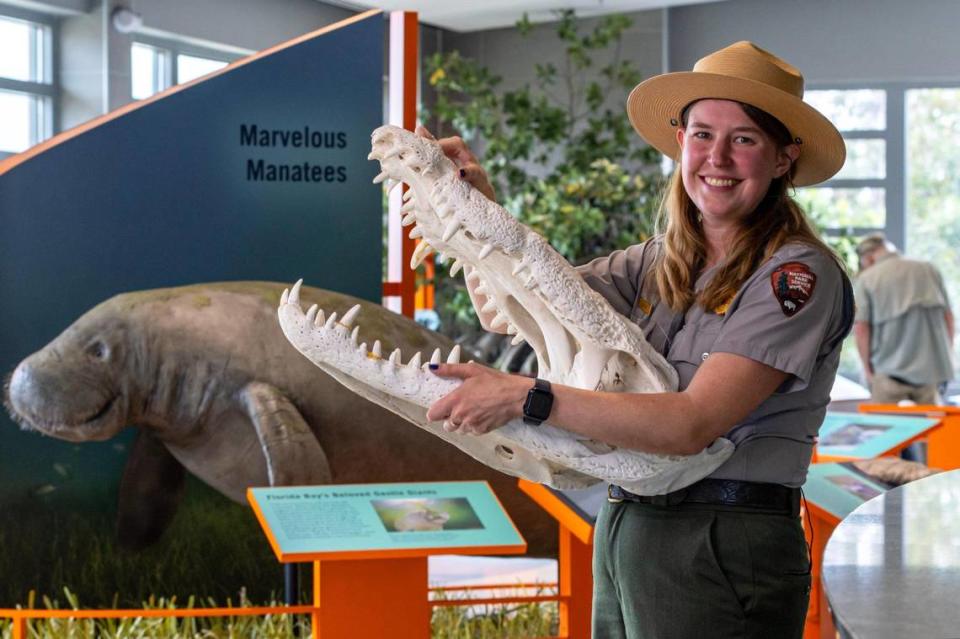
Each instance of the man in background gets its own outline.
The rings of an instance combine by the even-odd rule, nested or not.
[[[855,339],[873,401],[879,403],[896,403],[902,400],[910,400],[918,404],[940,404],[940,386],[954,377],[951,355],[954,332],[954,319],[942,276],[930,262],[904,258],[882,233],[873,233],[864,238],[857,246],[861,272],[854,285],[857,308],[854,327]]]

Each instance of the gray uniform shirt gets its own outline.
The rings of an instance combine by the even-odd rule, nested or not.
[[[786,244],[754,272],[724,309],[704,309],[695,304],[685,313],[675,313],[658,300],[652,268],[661,240],[657,238],[578,267],[587,284],[604,296],[616,310],[639,324],[649,342],[678,370],[681,391],[687,387],[700,365],[714,352],[727,352],[747,357],[787,373],[791,376],[743,421],[725,434],[736,446],[734,454],[710,477],[802,486],[819,428],[822,423],[838,365],[842,340],[849,332],[853,319],[853,298],[849,280],[831,256],[814,247],[799,243]],[[708,283],[716,269],[708,269],[700,275],[694,287],[699,291]]]
[[[871,330],[870,359],[874,372],[892,376],[916,385],[938,384],[953,378],[951,346],[944,314],[951,308],[941,275],[933,265],[927,262],[905,258],[896,253],[888,253],[860,275],[855,282],[856,320],[870,323]]]

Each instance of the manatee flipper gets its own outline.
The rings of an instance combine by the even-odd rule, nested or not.
[[[296,407],[280,390],[273,386],[262,382],[250,382],[241,392],[241,399],[259,439],[267,465],[270,486],[327,484],[331,482],[332,476],[326,454],[312,431]]]
[[[118,545],[131,550],[138,550],[148,547],[157,541],[172,520],[184,492],[186,471],[183,466],[151,432],[141,428],[128,457],[120,483],[116,527]]]

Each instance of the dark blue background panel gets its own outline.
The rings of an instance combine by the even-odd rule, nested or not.
[[[370,183],[378,167],[367,159],[371,131],[382,123],[383,17],[377,14],[240,62],[207,79],[158,97],[56,144],[0,174],[0,374],[7,375],[21,359],[45,345],[85,311],[119,292],[200,282],[249,279],[291,282],[303,276],[309,284],[379,301],[381,294],[381,188]],[[0,493],[57,479],[50,469],[55,457],[77,454],[76,447],[18,431],[5,415],[0,417]],[[123,456],[103,444],[103,459],[117,459],[104,465],[119,468]]]

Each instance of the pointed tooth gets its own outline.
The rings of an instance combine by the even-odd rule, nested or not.
[[[326,319],[323,310],[319,309],[316,316],[314,320],[314,326],[319,327],[324,326]]]
[[[441,360],[441,352],[440,348],[436,348],[431,357],[430,362],[432,364],[439,364]]]
[[[502,325],[506,324],[508,321],[507,317],[502,314],[503,313],[498,313],[491,322],[491,328],[497,328]]]
[[[368,154],[367,159],[368,161],[377,160],[381,159],[379,155],[376,151],[372,151]]]
[[[416,209],[416,202],[412,197],[406,203],[401,206],[400,212],[405,214]]]
[[[354,321],[359,314],[361,309],[360,305],[356,304],[350,309],[346,313],[341,320],[340,323],[347,328],[352,327]]]
[[[409,368],[417,369],[421,367],[422,358],[421,354],[418,350],[408,363]]]
[[[442,240],[445,242],[449,241],[453,236],[459,229],[460,225],[459,221],[453,220],[445,229],[442,236]]]
[[[415,213],[409,213],[402,218],[401,222],[401,226],[405,227],[415,223],[416,221],[416,217]]]
[[[355,326],[351,334],[351,341],[354,346],[356,346],[358,342],[358,340],[359,326]]]
[[[413,189],[409,189],[403,193],[402,200],[405,202],[409,201],[410,199],[414,197],[414,193]]]
[[[460,362],[461,349],[460,345],[455,345],[449,354],[447,358],[446,363],[452,364],[456,364]]]
[[[516,276],[526,268],[526,263],[521,260],[515,265],[512,271],[512,276]]]
[[[286,304],[288,303],[289,289],[285,288],[281,296],[281,300],[280,302],[281,306]]]
[[[389,362],[394,365],[399,365],[401,358],[401,350],[398,348],[396,348],[389,357]]]
[[[506,334],[510,335],[514,335],[518,333],[518,330],[516,326],[512,324],[508,324],[506,328]]]
[[[494,298],[489,298],[488,300],[481,309],[481,312],[486,313],[498,309]]]
[[[316,317],[319,308],[317,304],[313,304],[308,310],[306,314],[306,319],[308,323],[313,323]]]
[[[431,246],[426,241],[421,241],[416,247],[411,258],[410,267],[412,269],[416,269],[419,265],[433,250]]]
[[[486,244],[481,250],[478,257],[480,261],[485,258],[492,252],[494,248],[492,244]]]
[[[514,336],[514,337],[511,341],[511,345],[515,346],[525,341],[522,335],[518,334]]]
[[[471,279],[480,280],[481,276],[478,270],[476,269],[471,269],[466,275],[466,279],[470,280]]]
[[[367,355],[367,346],[366,342],[364,342],[359,345],[358,350],[358,351],[364,355]]]
[[[453,263],[450,268],[449,272],[451,276],[455,276],[461,269],[463,265],[459,259],[455,259]]]
[[[382,358],[382,346],[379,340],[375,340],[372,350],[373,355],[378,358]]]
[[[389,177],[387,171],[383,171],[374,178],[372,182],[376,184],[382,183],[384,181]]]
[[[422,230],[418,226],[414,226],[410,231],[408,235],[411,239],[417,239],[423,236]]]
[[[337,317],[337,312],[332,312],[326,322],[324,326],[327,329],[332,329],[336,323]]]
[[[299,305],[300,300],[299,296],[303,281],[302,279],[299,279],[294,285],[290,291],[288,299],[288,303],[293,304]]]

